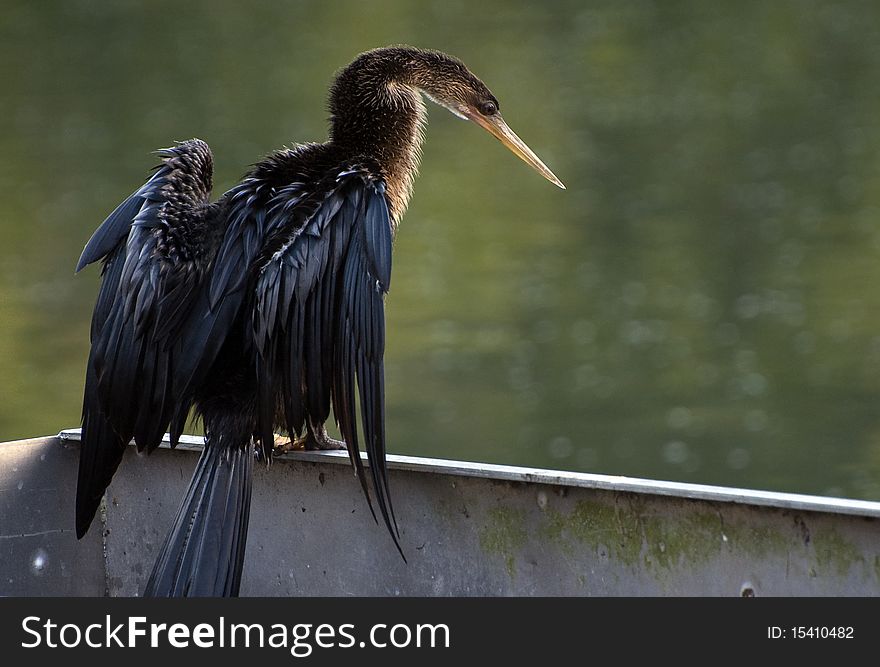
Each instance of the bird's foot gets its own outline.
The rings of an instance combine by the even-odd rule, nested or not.
[[[296,440],[290,438],[282,435],[276,435],[274,441],[272,452],[272,456],[278,456],[292,450],[296,449]]]
[[[323,426],[315,431],[310,430],[303,439],[304,441],[303,445],[305,450],[310,451],[321,451],[348,450],[345,442],[333,438],[328,435],[325,428]]]
[[[279,455],[291,451],[323,451],[346,450],[348,446],[342,441],[331,438],[322,426],[317,433],[310,430],[304,435],[293,439],[282,436],[276,437],[273,452],[274,455]]]

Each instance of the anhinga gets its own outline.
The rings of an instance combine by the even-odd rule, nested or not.
[[[114,210],[87,243],[76,270],[103,259],[102,281],[91,325],[91,349],[86,374],[76,512],[77,536],[86,533],[129,441],[135,440],[139,451],[156,449],[167,429],[175,445],[193,406],[204,424],[205,446],[185,497],[147,583],[145,596],[237,595],[247,534],[254,450],[270,461],[276,429],[285,431],[307,448],[346,447],[372,511],[365,470],[361,463],[356,408],[359,403],[361,434],[369,460],[372,496],[396,544],[397,536],[385,465],[384,402],[384,297],[390,285],[392,240],[409,200],[418,165],[426,113],[421,94],[484,128],[550,181],[565,187],[502,120],[497,99],[459,60],[439,52],[403,46],[366,51],[338,74],[330,92],[330,140],[276,151],[255,165],[238,185],[211,203],[213,156],[207,144],[195,138],[159,152],[162,162],[147,182]],[[330,439],[324,428],[331,406],[345,444]]]

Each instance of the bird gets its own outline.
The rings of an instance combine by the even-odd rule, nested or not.
[[[167,431],[173,448],[191,418],[202,420],[205,447],[142,593],[148,597],[218,597],[239,595],[247,537],[254,460],[272,461],[276,432],[288,433],[293,446],[309,449],[346,449],[374,520],[380,516],[401,556],[400,535],[392,505],[387,472],[384,393],[385,297],[390,288],[393,240],[410,199],[421,156],[427,99],[488,131],[542,176],[562,189],[566,187],[502,119],[498,99],[459,59],[439,51],[401,45],[367,50],[338,72],[329,91],[330,130],[327,141],[280,148],[254,164],[237,184],[212,202],[213,153],[204,140],[190,139],[158,151],[160,163],[147,180],[109,214],[85,245],[75,271],[101,261],[101,280],[91,322],[89,355],[85,375],[75,515],[76,537],[84,537],[131,440],[139,453],[155,451]],[[332,439],[325,430],[331,411],[343,440]],[[369,466],[361,461],[362,442]]]

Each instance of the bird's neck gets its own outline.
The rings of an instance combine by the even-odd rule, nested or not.
[[[330,100],[331,121],[330,140],[336,147],[352,157],[361,155],[370,157],[379,163],[383,169],[392,216],[395,222],[399,221],[406,209],[411,195],[413,182],[418,171],[426,112],[409,54],[404,50],[387,49],[377,57],[377,52],[368,52],[339,73],[331,91]]]

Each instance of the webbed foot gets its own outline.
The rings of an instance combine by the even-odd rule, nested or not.
[[[315,429],[309,428],[306,434],[300,437],[292,439],[282,436],[276,437],[273,451],[274,455],[279,455],[291,451],[323,451],[346,450],[347,446],[343,441],[332,438],[327,434],[326,430],[323,425]]]

